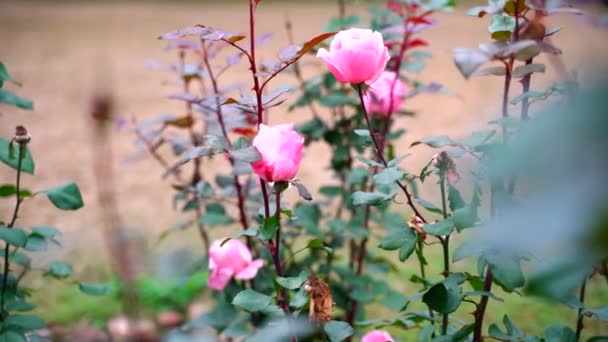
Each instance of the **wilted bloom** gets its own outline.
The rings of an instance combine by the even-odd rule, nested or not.
[[[319,49],[317,56],[323,59],[332,73],[340,82],[358,84],[365,83],[370,84],[377,80],[383,72],[390,57],[387,49],[384,45],[382,35],[378,32],[367,29],[353,28],[338,32],[330,45],[329,51],[323,48]]]
[[[407,89],[406,85],[399,79],[395,72],[389,71],[384,71],[376,81],[370,85],[370,87],[364,97],[364,103],[366,108],[369,113],[382,115],[385,116],[396,112],[403,104],[403,97]],[[395,83],[394,87],[392,87],[394,81]],[[392,104],[391,101],[391,95],[392,97]]]
[[[218,290],[224,289],[228,283],[233,277],[240,280],[253,279],[265,262],[261,259],[253,260],[251,252],[245,244],[239,240],[231,239],[222,246],[220,241],[215,241],[210,248],[209,255],[209,268],[211,272],[208,283],[209,287]]]
[[[452,184],[457,183],[460,179],[460,175],[456,170],[456,166],[452,158],[450,158],[446,152],[444,151],[434,155],[432,158],[434,166],[444,171],[448,181]]]
[[[388,332],[380,330],[375,330],[366,334],[362,337],[361,342],[394,342],[394,340],[390,334]]]
[[[256,174],[262,179],[269,182],[286,181],[293,179],[298,172],[302,156],[302,149],[305,139],[295,132],[293,124],[283,124],[272,127],[261,124],[257,135],[254,139],[252,143],[263,157],[259,161],[251,163]]]

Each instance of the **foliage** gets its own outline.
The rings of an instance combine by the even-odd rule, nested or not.
[[[45,323],[38,315],[30,313],[36,308],[36,304],[29,301],[32,290],[22,284],[23,277],[32,270],[41,271],[47,277],[64,280],[72,276],[73,270],[71,265],[62,261],[48,262],[42,269],[32,266],[31,254],[47,249],[48,244],[59,244],[58,240],[59,230],[53,227],[41,226],[26,228],[17,227],[21,205],[25,200],[40,194],[44,193],[55,207],[62,210],[78,210],[84,205],[77,184],[71,183],[46,190],[34,192],[22,187],[22,173],[34,174],[34,159],[28,146],[32,139],[24,126],[16,126],[14,137],[10,140],[0,138],[0,158],[7,168],[13,169],[16,183],[0,185],[1,195],[5,201],[16,201],[10,217],[4,217],[0,223],[0,238],[3,242],[3,262],[0,298],[0,339],[8,341],[23,341],[38,338],[35,331],[44,327]],[[33,102],[16,95],[4,88],[7,82],[20,85],[9,73],[4,64],[0,62],[0,102],[24,109],[33,110]]]

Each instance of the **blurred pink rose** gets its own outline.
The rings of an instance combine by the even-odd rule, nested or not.
[[[385,68],[390,57],[387,49],[384,45],[382,35],[378,32],[367,29],[353,28],[338,32],[330,45],[329,51],[323,48],[319,49],[317,56],[324,60],[331,72],[340,82],[357,84],[364,83],[370,84],[376,81]]]
[[[406,85],[397,77],[397,79],[392,94],[393,101],[391,109],[391,88],[396,76],[395,72],[389,71],[385,71],[380,76],[373,84],[371,84],[364,98],[364,103],[368,112],[374,114],[379,114],[385,116],[398,110],[403,104],[403,100],[402,98],[407,89]]]
[[[262,156],[262,159],[251,164],[256,174],[262,179],[269,182],[282,181],[287,181],[293,179],[298,172],[302,156],[302,149],[305,139],[295,132],[293,124],[285,124],[272,127],[261,124],[260,129],[257,135],[254,139],[252,145],[255,146]]]
[[[208,283],[209,287],[218,290],[223,290],[233,277],[240,280],[249,279],[253,279],[265,262],[261,259],[253,260],[251,252],[245,244],[239,240],[231,239],[222,246],[219,240],[213,242],[209,252],[209,268],[211,272]]]
[[[375,330],[368,333],[362,337],[361,342],[394,342],[394,340],[390,334],[388,332],[380,330]]]

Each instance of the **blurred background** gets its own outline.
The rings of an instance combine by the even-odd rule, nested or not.
[[[36,103],[33,112],[0,106],[0,136],[9,137],[17,124],[25,125],[32,136],[30,147],[36,163],[36,177],[25,175],[23,182],[30,190],[42,189],[69,181],[79,184],[86,205],[81,211],[57,212],[45,199],[35,198],[22,208],[20,226],[53,225],[63,232],[61,247],[53,247],[37,261],[42,266],[49,260],[60,258],[73,261],[77,276],[101,280],[110,276],[101,233],[101,219],[94,180],[91,118],[89,108],[92,95],[100,83],[111,89],[116,102],[113,114],[126,120],[141,120],[161,114],[183,113],[183,103],[167,99],[166,95],[177,92],[178,87],[168,83],[172,75],[148,70],[145,61],[153,59],[175,63],[177,53],[163,51],[167,42],[156,39],[160,34],[194,24],[203,24],[234,32],[247,32],[247,1],[23,1],[1,0],[0,8],[0,59],[23,86],[18,93]],[[498,117],[503,79],[488,77],[465,80],[452,63],[452,48],[475,46],[490,39],[486,29],[489,18],[478,19],[465,16],[466,8],[483,4],[468,0],[458,3],[454,13],[437,13],[438,26],[422,35],[430,44],[426,49],[434,55],[417,79],[442,83],[448,91],[444,94],[422,95],[406,103],[406,109],[416,113],[414,117],[401,118],[395,125],[408,131],[397,148],[404,153],[412,142],[427,136],[445,134],[460,139]],[[159,244],[158,235],[177,221],[182,213],[172,209],[169,182],[161,179],[162,170],[149,155],[133,160],[135,135],[117,128],[112,135],[119,210],[124,223],[142,242],[137,252],[144,264],[151,264],[165,251],[189,245],[194,255],[203,253],[194,231],[176,234]],[[338,15],[335,1],[264,0],[257,11],[257,33],[273,33],[273,38],[258,49],[261,59],[272,59],[284,47],[289,45],[285,28],[286,18],[292,22],[295,42],[303,42],[323,32],[330,17]],[[567,68],[583,86],[607,77],[608,31],[586,18],[564,14],[550,17],[548,27],[558,26],[562,29],[552,40],[563,52],[562,58]],[[119,305],[99,307],[95,299],[82,299],[72,305],[65,304],[64,298],[81,298],[68,290],[48,288],[46,280],[32,279],[32,284],[47,305],[39,310],[50,321],[67,321],[82,317],[95,321],[111,315]],[[573,322],[576,313],[572,310],[560,311],[540,301],[530,304],[514,296],[506,300],[505,310],[530,315],[516,318],[521,328],[534,331],[549,322]],[[314,145],[306,151],[299,177],[314,192],[322,182],[331,180],[331,172],[325,168],[330,153],[321,146]],[[286,104],[270,111],[270,121],[274,123],[307,121],[311,115],[305,107],[288,113]],[[418,147],[404,165],[407,170],[419,170],[435,151]],[[533,77],[532,88],[543,89],[560,79],[548,62],[546,74]],[[229,70],[223,77],[224,82],[237,82],[249,88],[250,77],[242,78],[246,65]],[[367,16],[367,8],[381,3],[359,1],[348,5],[346,13]],[[302,58],[306,76],[321,67],[313,56]],[[606,291],[597,290],[589,295],[590,303],[608,303]],[[595,14],[608,13],[600,4],[584,4],[583,9]],[[234,229],[211,231],[212,238],[229,237]],[[0,201],[0,212],[4,218],[11,209],[13,202]],[[274,85],[297,83],[286,73]],[[12,180],[13,174],[3,169],[0,179],[4,184]],[[608,332],[608,328],[598,323],[590,323],[595,332]],[[500,319],[503,311],[490,309],[491,320]],[[421,188],[425,198],[437,198],[435,192]],[[413,260],[405,263],[403,268],[416,267]],[[546,64],[545,56],[538,59]]]

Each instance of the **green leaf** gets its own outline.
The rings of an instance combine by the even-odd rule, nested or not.
[[[498,32],[513,32],[515,28],[515,19],[508,15],[499,14],[492,16],[492,20],[488,28],[488,32],[492,34]]]
[[[75,183],[68,183],[68,184],[42,191],[42,193],[46,193],[50,201],[58,208],[64,210],[76,210],[83,207],[84,204],[82,198],[80,191],[78,187]]]
[[[22,109],[31,110],[33,109],[33,102],[30,100],[21,97],[5,89],[0,88],[0,103],[6,103],[12,105]]]
[[[488,253],[485,257],[494,277],[494,281],[505,289],[506,291],[511,292],[524,285],[525,281],[523,273],[521,269],[520,262],[512,257],[504,256],[493,253],[492,254]]]
[[[447,235],[451,234],[454,224],[452,218],[448,218],[437,222],[424,224],[423,228],[425,232],[431,235],[438,236],[443,235]]]
[[[392,232],[383,239],[379,244],[379,248],[387,250],[394,250],[398,249],[405,244],[412,240],[416,243],[416,235],[411,229],[408,228],[404,229],[399,229]]]
[[[327,131],[327,127],[323,121],[317,117],[316,117],[308,121],[300,124],[295,127],[296,131],[306,137],[306,143],[322,138]]]
[[[68,277],[72,275],[73,274],[73,270],[71,265],[67,263],[59,261],[55,261],[53,262],[52,262],[48,271],[48,274],[58,279],[63,279]]]
[[[438,148],[446,146],[453,146],[457,144],[451,139],[447,136],[443,135],[441,136],[436,136],[424,138],[418,141],[413,142],[410,146],[411,147],[421,144],[424,144],[430,147],[434,148]]]
[[[405,174],[405,172],[396,167],[389,167],[384,169],[375,175],[374,176],[374,182],[378,185],[390,185],[394,184],[398,180],[402,179]]]
[[[459,190],[450,184],[448,184],[448,199],[449,207],[452,212],[458,209],[462,208],[467,205],[459,191]]]
[[[44,322],[40,317],[32,315],[10,315],[5,319],[4,323],[9,326],[15,326],[28,331],[44,328],[45,324]]]
[[[38,234],[34,233],[33,233],[28,236],[28,238],[26,244],[24,248],[29,251],[45,251],[47,248],[47,243],[46,238]]]
[[[430,288],[423,296],[422,301],[428,305],[432,309],[440,313],[444,314],[454,312],[459,306],[461,302],[461,295],[457,292],[452,289],[450,289],[443,283],[438,283]]]
[[[435,205],[421,198],[414,198],[415,201],[429,211],[433,213],[439,214],[442,215],[443,213],[443,211]]]
[[[540,64],[532,63],[533,64],[528,64],[516,67],[513,71],[512,76],[518,78],[523,77],[532,73],[544,73],[546,68],[544,64]]]
[[[0,160],[7,165],[16,170],[18,165],[18,160],[16,155],[11,157],[9,149],[13,146],[11,142],[0,137]],[[25,149],[25,155],[22,161],[21,170],[26,173],[30,174],[34,174],[34,170],[35,168],[31,153],[27,147]]]
[[[413,252],[415,248],[416,244],[416,238],[408,240],[399,248],[399,258],[402,262],[408,259],[409,257]]]
[[[261,230],[261,235],[262,239],[266,240],[270,240],[271,239],[275,236],[277,231],[279,227],[279,222],[277,217],[275,216],[270,216],[272,217],[265,218],[262,225]]]
[[[14,79],[12,77],[9,73],[5,66],[1,61],[0,64],[0,89],[3,85],[4,80],[5,81],[8,81],[13,83],[16,85],[20,86],[21,84]]]
[[[7,330],[5,331],[0,333],[0,342],[26,342],[24,335],[12,330]]]
[[[52,227],[40,226],[36,226],[38,227],[32,227],[32,232],[42,236],[48,239],[54,238],[59,232],[56,228]]]
[[[272,298],[250,289],[246,289],[238,293],[233,299],[232,304],[236,306],[249,312],[256,312],[261,311],[265,309],[271,304]]]
[[[254,146],[249,146],[242,149],[234,150],[229,152],[229,153],[234,159],[243,161],[249,163],[257,162],[258,161],[262,159],[262,156]]]
[[[227,242],[232,239],[236,239],[242,236],[248,236],[253,237],[257,236],[258,230],[254,227],[250,227],[246,229],[241,231],[231,237],[225,239],[221,242],[220,246],[222,246]]]
[[[584,311],[593,315],[598,319],[604,321],[608,321],[608,307],[602,307],[604,308],[594,309],[585,309]]]
[[[464,229],[469,228],[474,226],[477,219],[477,208],[471,205],[470,206],[466,206],[455,210],[452,217],[454,225],[459,233]]]
[[[284,288],[292,290],[299,289],[302,285],[308,278],[309,274],[305,271],[301,271],[299,275],[295,277],[278,277],[276,278],[276,282]]]
[[[6,242],[11,245],[17,246],[18,247],[22,247],[26,245],[27,239],[27,235],[22,229],[14,227],[10,228],[5,227],[0,225],[0,239]]]
[[[324,331],[331,342],[340,342],[353,335],[355,331],[347,322],[337,321],[332,320],[324,325],[323,328]]]
[[[358,105],[358,101],[351,97],[345,94],[341,91],[335,91],[324,96],[319,99],[319,103],[323,106],[329,108],[333,108],[338,106],[347,105],[355,106]]]
[[[111,294],[115,291],[111,284],[103,283],[81,282],[78,283],[80,291],[88,295],[93,296],[102,296]]]
[[[306,247],[312,249],[322,249],[326,251],[327,253],[331,253],[333,250],[332,248],[325,245],[322,240],[318,239],[313,239],[309,241]]]
[[[356,159],[365,164],[372,167],[377,167],[382,168],[385,166],[375,161],[360,155],[355,157],[357,158]]]
[[[343,191],[342,187],[338,186],[323,186],[319,189],[319,193],[326,196],[330,197],[334,197],[342,194],[344,192]]]
[[[513,98],[510,103],[513,105],[517,104],[525,99],[543,99],[547,97],[548,96],[546,92],[533,91],[529,91],[529,92],[524,93]]]
[[[375,206],[391,200],[394,198],[395,194],[387,194],[376,192],[366,192],[358,191],[352,194],[353,204],[354,206],[365,204]]]
[[[8,197],[16,194],[17,193],[16,188],[14,185],[10,184],[6,184],[1,186],[0,187],[0,197]],[[21,198],[30,197],[32,196],[32,193],[28,190],[24,189],[20,189],[19,194]]]
[[[551,325],[545,329],[544,334],[545,342],[576,342],[576,334],[568,327],[561,325],[553,324],[555,325]]]
[[[29,303],[22,300],[13,300],[15,301],[11,301],[6,304],[6,310],[9,311],[28,311],[32,310],[37,307],[36,306],[35,304]]]

